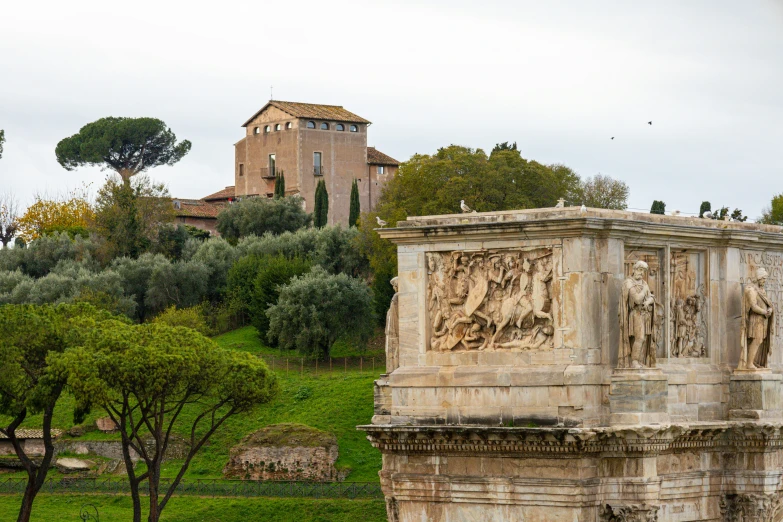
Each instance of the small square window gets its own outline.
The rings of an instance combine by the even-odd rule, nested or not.
[[[309,129],[315,129],[316,127],[315,122],[311,121],[308,121],[306,127]]]
[[[350,125],[350,129],[349,127],[350,132],[358,132],[358,126],[356,125]]]
[[[337,124],[336,126],[336,130],[339,131],[343,131],[345,130],[345,126],[342,124]]]
[[[287,129],[291,129],[292,127],[292,122],[288,122],[287,121],[285,129],[286,128]]]
[[[239,175],[240,177],[244,175],[244,166],[243,164],[239,164]]]
[[[281,129],[281,124],[276,124],[275,127],[275,131],[280,131]]]
[[[260,133],[260,129],[259,127],[255,127],[254,130],[254,134],[258,134]]]
[[[266,125],[264,129],[265,134],[266,133],[269,133],[271,129],[269,125]]]
[[[329,130],[329,124],[325,122],[322,122],[320,125],[320,129],[323,130]]]
[[[384,166],[377,166],[377,174],[380,175],[384,175],[385,173],[385,171]]]

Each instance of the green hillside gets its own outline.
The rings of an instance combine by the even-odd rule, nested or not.
[[[383,500],[356,500],[241,498],[220,498],[174,497],[163,512],[162,521],[191,522],[241,522],[252,521],[275,522],[379,522],[387,520]],[[65,522],[78,520],[81,507],[85,504],[91,504],[97,508],[101,521],[124,521],[132,519],[132,507],[130,496],[66,495],[42,495],[36,498],[31,521],[36,522]],[[0,522],[11,522],[16,520],[20,497],[0,495]]]

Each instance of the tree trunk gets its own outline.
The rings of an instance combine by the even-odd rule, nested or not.
[[[29,522],[31,515],[33,503],[36,494],[35,481],[35,476],[28,474],[28,479],[17,520],[17,522]]]
[[[160,468],[156,466],[156,463],[152,463],[152,467],[157,469],[150,469],[148,481],[149,487],[149,513],[148,522],[158,522],[160,516],[160,512],[158,503],[159,499],[159,488]]]

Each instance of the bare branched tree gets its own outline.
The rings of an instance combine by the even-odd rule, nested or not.
[[[18,201],[11,192],[0,193],[0,241],[5,249],[8,244],[15,237],[18,228],[19,208]]]
[[[583,180],[581,184],[581,201],[586,207],[625,210],[627,207],[627,200],[629,196],[629,188],[627,184],[622,181],[613,179],[609,176],[598,174],[596,176]]]

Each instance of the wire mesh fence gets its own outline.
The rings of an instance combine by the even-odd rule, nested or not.
[[[261,481],[218,479],[183,479],[176,489],[175,496],[183,496],[190,495],[208,497],[259,497],[349,499],[382,499],[383,495],[379,483],[367,482],[302,482],[280,481]],[[120,478],[87,478],[83,477],[71,478],[63,477],[46,481],[41,489],[41,493],[58,494],[130,494],[129,480]],[[27,481],[23,478],[0,478],[0,494],[23,494]],[[165,491],[171,484],[171,480],[161,479],[160,484],[161,491]],[[142,485],[141,492],[145,495],[145,489]]]
[[[374,374],[385,373],[385,357],[379,356],[369,356],[329,358],[325,360],[315,360],[310,358],[277,356],[264,354],[260,355],[271,369],[276,372],[289,375],[301,374],[311,376],[328,373],[368,372]]]

